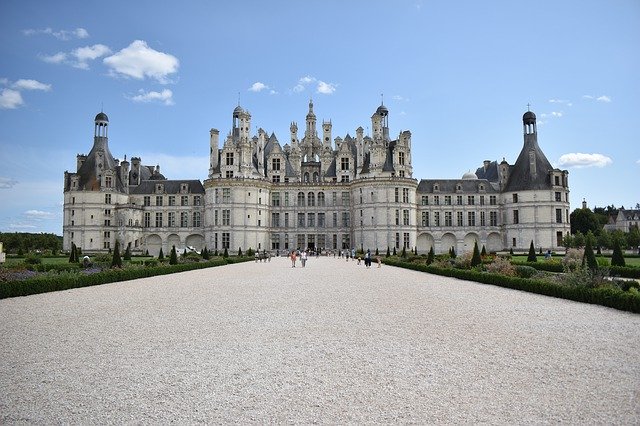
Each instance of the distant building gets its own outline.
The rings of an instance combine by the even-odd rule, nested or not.
[[[207,180],[168,180],[160,172],[160,166],[143,166],[140,158],[118,161],[108,149],[108,117],[102,112],[95,117],[94,144],[88,155],[77,155],[77,172],[64,172],[64,250],[74,243],[86,252],[110,250],[118,239],[124,249],[129,243],[133,249],[157,255],[161,248],[166,254],[173,246],[235,251],[241,249],[291,250],[298,248],[333,250],[353,247],[375,250],[414,248],[423,254],[433,247],[437,253],[446,252],[453,246],[458,253],[472,250],[475,242],[492,252],[507,249],[527,250],[532,240],[536,247],[555,250],[561,246],[563,237],[570,232],[568,171],[553,168],[538,145],[535,114],[529,111],[523,115],[524,144],[515,163],[487,161],[473,173],[465,173],[461,179],[425,179],[418,181],[413,177],[411,132],[403,131],[394,140],[389,136],[389,110],[381,104],[371,117],[372,135],[365,135],[362,126],[356,129],[355,136],[332,137],[332,121],[323,121],[319,130],[310,101],[303,136],[299,139],[297,123],[291,122],[288,142],[282,146],[274,134],[268,135],[261,129],[251,136],[251,114],[239,106],[233,110],[231,130],[220,145],[218,129],[210,130],[210,166]]]
[[[629,209],[619,208],[617,215],[609,217],[609,221],[604,227],[605,230],[610,231],[619,230],[623,232],[630,232],[635,226],[635,228],[639,227],[640,223],[640,209]]]

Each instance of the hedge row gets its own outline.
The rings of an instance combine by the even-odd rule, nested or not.
[[[513,265],[518,266],[529,266],[539,270],[559,273],[563,272],[563,266],[561,263],[553,262],[512,262]],[[636,267],[606,266],[609,270],[610,275],[614,277],[619,277],[636,279],[640,279],[640,268]]]
[[[610,287],[591,288],[587,287],[571,287],[540,280],[522,278],[506,276],[473,270],[467,270],[451,268],[440,268],[423,264],[408,263],[384,258],[385,263],[389,265],[445,276],[483,283],[555,297],[581,302],[601,305],[621,310],[640,313],[640,295]]]
[[[82,271],[63,273],[59,275],[41,275],[30,279],[0,283],[0,299],[50,292],[97,285],[114,282],[130,280],[206,268],[253,260],[252,258],[242,257],[244,258],[221,258],[205,262],[180,264],[176,265],[165,265],[141,268],[109,269],[91,274],[83,274]]]

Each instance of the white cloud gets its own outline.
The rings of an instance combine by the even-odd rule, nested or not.
[[[27,217],[34,219],[46,219],[51,218],[55,216],[53,213],[44,211],[36,210],[29,210],[24,213]]]
[[[171,90],[167,89],[162,90],[161,92],[153,91],[146,92],[141,89],[138,95],[129,98],[135,102],[154,102],[158,101],[166,105],[173,105],[174,103],[172,96],[173,94]]]
[[[604,155],[595,153],[591,154],[585,153],[569,153],[561,156],[558,162],[560,166],[581,168],[590,167],[604,167],[612,164],[612,159]]]
[[[14,109],[25,104],[19,91],[11,89],[3,89],[0,93],[0,109]]]
[[[572,102],[568,100],[556,99],[551,99],[550,98],[549,103],[561,104],[569,106],[572,106]]]
[[[306,87],[312,83],[318,81],[315,77],[307,75],[308,76],[301,77],[298,82],[293,88],[292,90],[297,93],[304,91]]]
[[[103,62],[110,68],[113,75],[121,75],[141,80],[146,77],[155,79],[163,85],[169,82],[168,76],[177,72],[179,65],[179,61],[175,56],[149,48],[146,42],[141,40],[135,40],[127,47],[121,50],[117,53],[104,59]]]
[[[99,44],[94,44],[96,45],[77,48],[71,54],[77,59],[71,66],[82,69],[89,69],[87,61],[93,60],[111,53],[111,49],[105,45]]]
[[[10,178],[0,176],[0,189],[6,189],[11,188],[16,185],[19,182],[15,180]]]
[[[261,82],[256,82],[247,90],[254,92],[259,92],[266,89],[270,89],[268,88],[270,87]]]
[[[22,90],[36,90],[51,91],[51,85],[49,84],[42,83],[36,80],[30,79],[21,79],[17,81],[11,86],[15,89]]]
[[[269,91],[270,96],[271,95],[275,95],[279,93],[278,92],[272,89]]]
[[[29,29],[23,30],[23,34],[27,36],[42,34],[51,35],[60,40],[69,40],[73,38],[81,39],[88,38],[89,34],[87,30],[83,28],[77,28],[74,30],[63,30],[55,31],[51,28],[47,28],[43,29]]]
[[[605,95],[602,95],[595,99],[598,101],[602,102],[609,103],[611,102],[611,98]]]
[[[10,225],[9,223],[9,228],[14,229],[35,229],[36,227],[35,225],[23,223],[11,223]]]
[[[394,100],[399,101],[409,102],[410,99],[399,95],[396,95],[392,96],[393,101]]]
[[[562,111],[558,112],[554,112],[556,111],[552,112],[551,111],[551,116],[556,117],[558,118],[563,116],[563,112]]]
[[[63,52],[59,52],[53,55],[42,55],[40,56],[41,58],[44,62],[57,64],[65,62],[67,59],[67,54]]]
[[[318,81],[317,89],[317,93],[326,94],[332,94],[335,92],[337,85],[333,83],[327,83],[322,81]]]

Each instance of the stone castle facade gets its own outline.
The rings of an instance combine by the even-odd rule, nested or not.
[[[523,116],[524,143],[515,164],[487,160],[473,173],[465,173],[461,179],[417,179],[413,177],[411,132],[403,131],[393,140],[389,132],[389,110],[381,104],[371,117],[372,135],[365,135],[362,126],[356,129],[355,136],[333,137],[331,121],[323,121],[320,129],[310,100],[303,134],[300,139],[297,123],[291,122],[288,142],[282,145],[274,134],[269,135],[261,129],[251,136],[251,114],[239,106],[233,110],[231,129],[220,145],[220,132],[213,128],[210,132],[210,165],[207,180],[168,180],[160,172],[160,166],[146,166],[136,157],[120,161],[111,154],[108,144],[108,117],[101,111],[95,119],[93,147],[88,155],[77,155],[77,172],[64,172],[64,249],[70,249],[72,242],[87,252],[108,251],[118,240],[123,248],[130,244],[133,251],[168,252],[170,247],[236,251],[240,248],[279,251],[305,248],[329,250],[357,248],[385,251],[417,248],[419,253],[425,253],[433,246],[436,253],[446,252],[452,247],[459,253],[472,250],[475,242],[491,251],[528,249],[531,241],[539,248],[555,250],[561,247],[563,237],[570,232],[568,171],[553,168],[538,145],[535,113],[528,111]]]

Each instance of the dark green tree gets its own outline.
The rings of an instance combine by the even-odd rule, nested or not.
[[[377,247],[375,251],[375,256],[379,256],[379,251]]]
[[[483,243],[482,249],[480,255],[481,253],[481,257],[485,257],[487,254],[486,249],[484,244]]]
[[[435,258],[435,255],[433,246],[431,246],[427,256],[426,264],[428,265],[432,264]]]
[[[238,257],[242,257],[242,251],[241,247],[239,247],[238,252]]]
[[[177,252],[174,244],[170,253],[169,264],[171,265],[175,265],[178,263]]]
[[[387,250],[386,255],[387,258],[391,256],[391,254],[389,246],[388,246]]]
[[[131,243],[129,242],[126,249],[124,254],[123,259],[129,261],[131,260]]]
[[[632,226],[627,234],[626,239],[628,247],[629,246],[632,248],[636,248],[640,246],[640,230],[638,226]]]
[[[573,234],[580,232],[586,235],[590,230],[594,235],[598,235],[602,227],[596,215],[588,208],[580,208],[575,210],[570,214],[571,232]]]
[[[590,239],[586,239],[586,243],[582,263],[582,267],[586,266],[592,271],[597,271],[598,267],[597,260],[593,251]]]
[[[205,260],[209,260],[211,256],[206,246],[205,246],[202,251],[202,258]]]
[[[395,247],[394,245],[393,252],[393,256],[397,256],[397,252]]]
[[[120,245],[119,241],[116,240],[116,241],[111,264],[111,268],[122,268],[122,259],[120,253]]]
[[[618,239],[614,239],[613,246],[613,251],[611,261],[611,266],[626,266],[626,264],[621,248],[620,244]]]
[[[402,258],[406,258],[407,257],[406,248],[403,246],[402,250],[401,255]]]
[[[77,263],[78,259],[77,258],[77,252],[75,243],[72,243],[72,247],[71,247],[69,259],[69,263]]]
[[[527,259],[527,262],[537,262],[537,259],[534,246],[533,240],[531,240],[529,251]]]
[[[454,247],[452,245],[450,252],[450,257],[454,259],[458,256],[457,255]]]
[[[513,256],[514,254],[512,246],[509,250],[510,255]]]
[[[161,246],[158,256],[158,260],[164,260],[164,255],[162,247]]]
[[[483,262],[482,261],[478,247],[477,241],[475,241],[472,258],[471,261],[471,267],[474,267],[479,265]]]
[[[223,258],[228,258],[229,256],[227,248],[225,247],[223,254]]]

